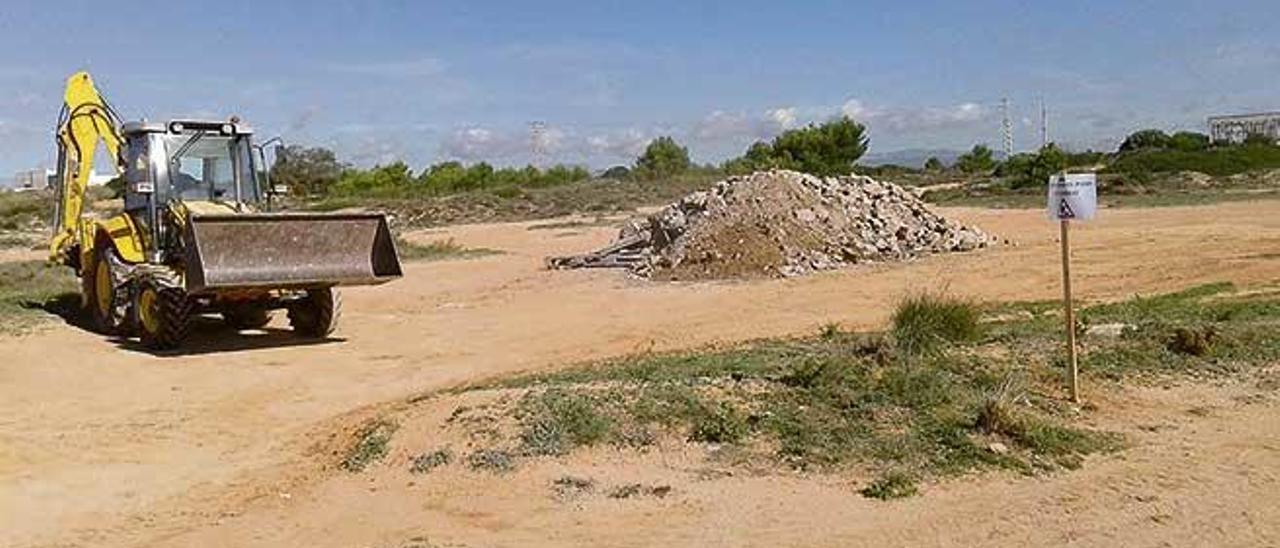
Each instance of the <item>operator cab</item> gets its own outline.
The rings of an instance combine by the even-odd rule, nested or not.
[[[232,121],[176,120],[166,123],[132,122],[124,124],[121,132],[125,140],[125,210],[133,211],[149,208],[151,197],[158,206],[173,201],[222,203],[237,210],[254,209],[264,200],[263,182],[257,177],[260,169],[252,142],[252,129],[234,119]]]

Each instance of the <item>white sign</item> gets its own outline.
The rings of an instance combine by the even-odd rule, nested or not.
[[[1088,220],[1094,218],[1097,208],[1096,173],[1080,174],[1052,175],[1049,180],[1048,189],[1047,211],[1049,218],[1056,220]]]

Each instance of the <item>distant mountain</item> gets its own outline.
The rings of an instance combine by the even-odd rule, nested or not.
[[[858,163],[869,166],[875,166],[891,164],[921,169],[929,157],[936,157],[947,165],[952,164],[964,151],[944,149],[906,149],[896,151],[871,153],[864,156]]]

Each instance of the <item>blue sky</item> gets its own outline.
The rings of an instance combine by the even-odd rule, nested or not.
[[[447,158],[517,164],[530,160],[530,121],[546,122],[541,146],[552,160],[603,166],[626,162],[654,135],[673,134],[701,161],[718,161],[786,128],[847,112],[869,126],[873,153],[913,148],[962,149],[978,142],[999,143],[999,99],[1011,98],[1018,149],[1038,147],[1038,100],[1048,101],[1052,138],[1075,148],[1111,146],[1128,131],[1143,127],[1201,130],[1210,113],[1280,109],[1280,3],[1274,0],[1006,2],[698,1],[378,2],[335,1],[99,2],[5,0],[0,9],[0,175],[52,163],[51,132],[66,75],[86,67],[125,118],[240,115],[266,135],[281,135],[291,143],[330,146],[345,160],[361,165],[404,159],[414,167]]]

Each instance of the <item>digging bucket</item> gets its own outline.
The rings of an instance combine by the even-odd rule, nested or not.
[[[253,288],[292,288],[381,284],[401,276],[402,269],[385,216],[378,214],[271,214],[197,215],[189,219],[187,238],[188,248],[186,284],[188,292],[197,293],[215,290]]]

